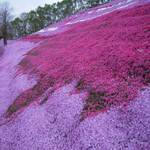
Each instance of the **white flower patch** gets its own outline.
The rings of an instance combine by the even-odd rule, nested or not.
[[[88,14],[92,14],[93,12],[94,11],[89,11]]]
[[[38,33],[42,33],[46,31],[43,29],[39,31],[38,32]]]
[[[59,28],[57,27],[50,27],[52,28],[48,28],[47,31],[55,31]]]
[[[66,23],[66,25],[76,24],[77,23],[87,21],[89,19],[82,19],[80,20],[79,20],[71,22]]]
[[[121,9],[126,8],[129,6],[134,4],[136,2],[131,2],[129,3],[130,2],[126,3],[126,4],[121,6],[115,9],[117,10]]]
[[[96,11],[97,12],[103,11],[108,9],[112,7],[107,7],[105,8],[101,8]]]
[[[129,3],[133,1],[134,0],[127,0],[127,3]]]

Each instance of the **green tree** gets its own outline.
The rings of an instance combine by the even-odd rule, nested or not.
[[[10,3],[5,2],[3,3],[1,3],[0,6],[0,22],[1,36],[2,36],[4,41],[4,45],[7,45],[7,40],[11,34],[11,28],[10,24],[12,17],[11,13],[12,9],[9,4]]]
[[[39,27],[42,28],[44,27],[47,21],[45,9],[46,8],[42,7],[39,6],[36,10],[37,15],[39,24]]]
[[[27,22],[29,26],[28,30],[30,34],[31,33],[38,31],[40,28],[40,22],[39,24],[40,21],[36,12],[37,11],[33,11],[33,10],[29,12],[27,18]]]
[[[18,17],[16,18],[14,18],[16,19],[12,21],[13,31],[14,38],[18,38],[23,35],[22,32],[22,20]]]

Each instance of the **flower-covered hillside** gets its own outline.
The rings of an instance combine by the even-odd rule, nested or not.
[[[88,10],[84,12],[80,12],[40,31],[15,41],[11,41],[8,46],[4,47],[0,56],[0,150],[36,150],[40,149],[45,150],[144,150],[150,150],[150,130],[149,126],[150,122],[150,48],[150,0],[115,0],[111,2]]]
[[[95,112],[121,103],[130,101],[136,97],[138,91],[145,86],[149,84],[150,80],[150,43],[149,45],[150,37],[149,28],[150,16],[149,18],[150,10],[150,6],[148,3],[147,5],[137,6],[131,9],[119,10],[101,17],[88,21],[82,23],[78,23],[74,25],[68,30],[62,33],[53,36],[41,37],[40,35],[36,37],[35,35],[25,38],[25,40],[37,40],[41,39],[42,43],[37,47],[31,50],[19,64],[22,72],[37,75],[39,79],[39,81],[36,86],[20,95],[14,102],[13,107],[19,107],[17,103],[20,101],[22,106],[34,100],[43,93],[50,87],[60,84],[61,85],[68,83],[74,80],[78,80],[77,89],[88,91],[89,95],[84,110],[86,112]],[[26,103],[26,99],[30,100]],[[14,108],[17,112],[17,108]]]

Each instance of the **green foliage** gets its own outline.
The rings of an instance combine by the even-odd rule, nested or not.
[[[39,30],[49,25],[59,21],[64,18],[69,16],[81,10],[96,6],[103,3],[110,1],[111,0],[64,0],[61,2],[55,3],[51,5],[46,3],[44,7],[39,6],[34,12],[33,10],[28,13],[24,13],[18,18],[16,18],[12,21],[13,33],[14,38],[18,38],[25,35],[30,34]]]

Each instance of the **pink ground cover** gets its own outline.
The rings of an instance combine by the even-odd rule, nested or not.
[[[138,90],[150,83],[150,23],[150,4],[141,6],[137,6],[133,8],[125,10],[119,10],[98,18],[85,22],[74,24],[69,30],[51,37],[30,36],[23,39],[28,41],[39,42],[42,38],[42,43],[38,46],[30,51],[20,63],[20,68],[22,72],[37,75],[39,79],[37,85],[21,94],[14,102],[7,111],[15,112],[20,108],[33,101],[52,85],[69,83],[74,79],[78,81],[77,89],[84,90],[89,92],[89,97],[83,111],[86,115],[92,112],[96,113],[101,110],[108,108],[113,105],[117,105],[121,103],[128,102],[136,97]],[[15,105],[15,111],[10,109]],[[46,86],[42,85],[46,84]]]

